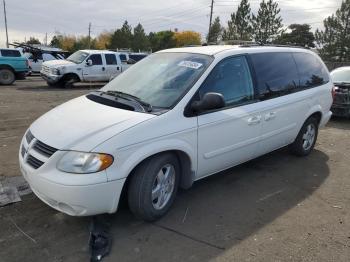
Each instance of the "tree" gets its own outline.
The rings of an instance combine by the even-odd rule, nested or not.
[[[223,35],[223,40],[242,40],[247,41],[251,40],[251,33],[252,29],[251,24],[251,9],[248,0],[242,0],[239,5],[237,9],[236,14],[234,11],[231,15],[231,19],[228,22],[228,24],[227,29],[224,30]]]
[[[314,43],[315,39],[314,34],[310,31],[311,29],[310,25],[306,24],[290,24],[288,28],[292,31],[288,33],[282,33],[274,42],[278,44],[291,45],[306,47],[315,47]]]
[[[253,37],[255,41],[264,44],[272,42],[279,35],[283,32],[282,18],[279,16],[280,10],[278,7],[278,3],[273,2],[273,0],[267,0],[267,2],[264,0],[260,3],[260,8],[256,17],[253,13],[252,19]]]
[[[134,28],[134,32],[132,42],[132,49],[137,52],[139,51],[143,51],[148,50],[150,46],[149,41],[145,33],[143,26],[140,23]]]
[[[218,17],[216,17],[214,21],[210,27],[207,38],[208,43],[218,43],[221,37],[223,30],[223,29],[220,22],[220,18]]]
[[[110,45],[108,46],[110,49],[127,48],[131,48],[132,38],[133,37],[132,33],[132,29],[130,25],[129,25],[127,21],[125,21],[122,27],[122,28],[116,30],[113,34],[111,38]]]
[[[39,41],[40,40],[34,37],[30,37],[28,41],[26,41],[26,44],[32,45],[35,44],[41,44],[41,42]]]
[[[50,46],[53,47],[59,48],[61,47],[62,35],[54,35],[50,43]]]
[[[181,47],[191,45],[200,45],[201,43],[201,37],[200,33],[192,31],[184,31],[180,32],[176,32],[174,35],[175,41],[176,41],[176,45],[177,47]]]
[[[96,43],[95,44],[97,49],[107,49],[110,44],[112,35],[112,33],[107,31],[104,31],[98,35],[96,39]]]
[[[350,0],[346,0],[342,2],[341,7],[337,10],[335,14],[325,19],[323,23],[324,25],[324,30],[316,30],[315,34],[316,40],[321,57],[325,60],[332,61],[350,61]]]
[[[153,52],[164,49],[176,47],[176,42],[174,36],[174,32],[167,30],[168,31],[163,31],[157,32],[155,33],[151,32],[148,37],[151,47],[151,48]]]

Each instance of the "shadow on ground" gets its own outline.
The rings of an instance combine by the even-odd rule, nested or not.
[[[111,232],[113,236],[113,243],[111,254],[103,261],[208,261],[215,258],[241,241],[252,235],[313,194],[329,176],[328,156],[316,149],[309,157],[299,158],[289,155],[286,148],[197,182],[190,190],[181,191],[171,211],[162,219],[154,223],[146,223],[137,219],[124,207],[112,216],[113,220]],[[87,247],[89,218],[80,218],[70,217],[57,212],[46,206],[32,195],[21,203],[0,209],[0,257],[2,261],[88,261],[88,251]],[[24,235],[17,227],[30,236],[33,240]]]

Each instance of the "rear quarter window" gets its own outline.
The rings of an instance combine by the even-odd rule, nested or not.
[[[1,56],[6,57],[21,57],[21,55],[20,51],[16,50],[12,50],[2,49],[0,51],[1,52]]]
[[[299,82],[298,73],[292,54],[287,52],[271,52],[269,53],[259,53],[250,55],[254,68],[256,76],[257,84],[261,100],[264,100],[273,98],[288,94],[296,91]]]
[[[316,56],[312,54],[306,53],[293,53],[293,56],[297,65],[300,81],[300,88],[309,88],[314,87],[325,84],[329,82],[329,76],[328,71],[326,68]]]

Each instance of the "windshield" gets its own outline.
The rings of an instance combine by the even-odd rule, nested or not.
[[[103,91],[118,91],[132,95],[149,104],[154,107],[171,108],[192,86],[199,78],[213,60],[211,56],[187,53],[156,53],[145,58],[131,67],[101,89]]]
[[[82,51],[78,51],[74,53],[67,58],[67,60],[75,63],[78,64],[82,63],[88,55],[88,53]]]
[[[350,83],[350,68],[344,68],[342,69],[338,69],[332,72],[331,71],[331,75],[333,82],[338,83],[343,83],[341,82]]]

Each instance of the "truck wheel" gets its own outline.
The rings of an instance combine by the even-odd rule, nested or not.
[[[3,85],[11,85],[15,80],[15,75],[13,71],[9,69],[5,68],[4,69],[0,69],[0,84]]]
[[[313,149],[317,139],[318,131],[318,121],[313,117],[311,117],[306,120],[299,133],[295,141],[290,145],[290,149],[292,153],[298,156],[305,156],[310,154],[310,153]]]
[[[177,157],[173,154],[169,153],[165,153],[154,156],[140,164],[132,175],[128,190],[128,201],[130,210],[138,217],[146,221],[154,221],[167,213],[174,201],[177,191],[179,181],[180,167]]]
[[[63,87],[68,88],[72,88],[74,87],[74,83],[76,83],[80,81],[80,79],[75,75],[70,75],[66,77],[63,82],[63,84],[64,82]]]

